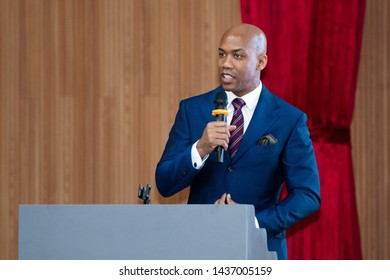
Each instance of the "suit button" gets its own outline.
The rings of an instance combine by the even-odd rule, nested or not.
[[[229,166],[227,169],[228,172],[233,172],[234,170],[232,166]]]

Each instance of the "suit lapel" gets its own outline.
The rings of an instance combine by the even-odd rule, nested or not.
[[[252,147],[256,144],[256,140],[260,137],[266,133],[266,132],[278,118],[279,116],[276,109],[279,107],[272,95],[266,88],[263,83],[263,88],[260,97],[260,99],[256,107],[250,123],[244,135],[241,143],[237,153],[232,160],[233,163],[240,158],[244,154]]]
[[[205,114],[207,116],[208,122],[215,121],[215,117],[212,114],[212,112],[215,108],[214,102],[218,91],[223,91],[223,90],[222,86],[220,86],[218,87],[210,92],[211,93],[207,95],[208,101],[208,106],[203,106],[200,108]],[[203,134],[203,131],[202,132]]]

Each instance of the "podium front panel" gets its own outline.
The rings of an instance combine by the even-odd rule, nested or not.
[[[115,259],[134,259],[138,260],[147,259],[176,259],[180,260],[203,259],[276,259],[276,252],[268,252],[266,242],[266,233],[264,229],[255,228],[253,206],[247,205],[121,205],[19,205],[19,259],[93,260],[98,259],[110,260]]]

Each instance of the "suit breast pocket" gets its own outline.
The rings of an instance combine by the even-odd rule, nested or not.
[[[256,145],[251,148],[249,157],[250,159],[250,163],[254,166],[265,166],[263,165],[272,166],[277,165],[279,161],[281,151],[279,146],[277,145]]]
[[[276,144],[274,145],[256,145],[253,147],[252,148],[252,153],[259,154],[277,154],[279,149],[278,145]]]

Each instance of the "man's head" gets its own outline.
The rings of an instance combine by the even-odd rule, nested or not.
[[[242,96],[256,88],[260,83],[260,73],[265,67],[267,63],[266,46],[267,46],[266,39],[264,32],[255,26],[247,24],[239,24],[228,29],[223,35],[220,42],[219,51],[218,67],[220,75],[220,79],[223,87],[226,91],[231,91],[238,96]]]

